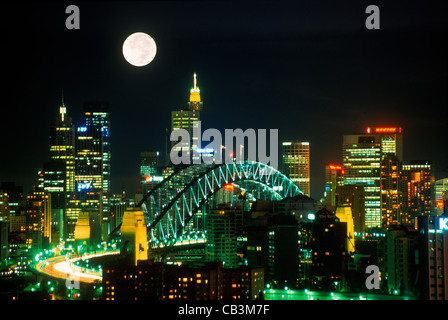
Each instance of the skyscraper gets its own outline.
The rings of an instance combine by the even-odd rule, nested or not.
[[[153,188],[158,183],[164,179],[160,173],[159,175],[159,152],[155,151],[146,151],[140,153],[140,181],[142,189],[143,194],[145,194]]]
[[[64,240],[64,216],[66,209],[67,200],[66,183],[66,163],[61,161],[44,162],[42,174],[43,174],[43,189],[51,195],[51,230],[52,234],[51,238],[55,245]]]
[[[74,214],[69,221],[69,230],[67,230],[70,236],[70,240],[74,242],[74,232],[76,223],[81,212],[88,212],[91,218],[101,225],[102,219],[104,215],[104,203],[103,188],[104,184],[103,177],[103,162],[102,133],[99,126],[91,126],[87,127],[78,127],[76,134],[75,174],[76,186],[75,196],[73,200],[75,210]],[[93,230],[96,230],[95,226],[91,225],[92,232],[97,238],[101,237]]]
[[[283,169],[283,173],[291,179],[299,188],[304,194],[310,197],[310,151],[309,142],[283,142],[282,145]]]
[[[182,151],[183,155],[187,153],[191,163],[193,162],[194,156],[193,151],[201,147],[197,138],[199,135],[200,126],[199,128],[200,114],[203,109],[203,103],[200,96],[200,90],[197,84],[196,72],[194,75],[194,85],[190,92],[190,96],[188,104],[188,108],[181,108],[181,110],[173,111],[171,113],[171,132],[177,129],[183,129],[188,132],[190,139],[188,145],[185,140],[181,147],[176,141],[171,141],[171,146],[172,150],[178,153]],[[169,159],[169,151],[167,156]]]
[[[403,165],[402,174],[402,220],[401,218],[403,224],[416,228],[418,216],[427,216],[431,214],[433,200],[434,174],[433,166],[431,161],[420,161],[414,160],[407,164]]]
[[[392,154],[386,154],[381,163],[381,211],[382,227],[385,228],[395,224],[401,223],[401,208],[400,204],[401,196],[401,178],[402,164],[398,159],[398,157]]]
[[[86,127],[99,128],[102,136],[101,148],[102,158],[101,167],[102,165],[102,204],[103,218],[105,221],[108,219],[110,212],[111,174],[111,169],[110,165],[111,161],[110,127],[109,106],[107,102],[100,102],[96,101],[94,102],[86,102],[84,106],[84,111]]]
[[[59,110],[59,114],[55,121],[55,125],[51,126],[50,131],[50,160],[53,162],[58,161],[64,163],[66,168],[66,179],[65,183],[67,192],[72,192],[75,190],[74,173],[75,129],[72,123],[72,119],[67,114],[67,109],[63,100]]]
[[[365,134],[352,134],[343,136],[343,167],[345,171],[344,181],[344,185],[357,185],[364,186],[365,196],[365,228],[381,227],[381,162],[388,153],[397,156],[398,160],[402,162],[402,137],[401,128],[390,128],[382,127],[372,128],[368,127]]]
[[[47,247],[51,240],[51,196],[41,188],[36,187],[27,195],[26,214],[26,242],[30,251],[29,253],[32,255]]]
[[[435,181],[434,190],[434,201],[433,205],[434,209],[434,214],[438,216],[443,214],[444,213],[448,214],[448,178],[445,178]]]
[[[448,300],[448,230],[446,230],[446,224],[442,224],[442,221],[446,221],[447,217],[437,217],[428,215],[417,217],[418,243],[418,253],[419,275],[417,283],[420,293],[420,299],[431,300]]]
[[[72,119],[67,114],[67,109],[62,99],[62,103],[59,109],[59,113],[54,125],[50,129],[50,162],[44,164],[44,187],[49,193],[53,194],[54,205],[52,209],[52,216],[59,218],[53,222],[57,224],[56,228],[59,232],[59,238],[65,242],[69,238],[68,231],[68,225],[74,216],[76,222],[76,215],[72,200],[74,199],[75,193],[75,129],[72,123]]]
[[[337,186],[343,185],[343,176],[345,172],[342,168],[342,166],[338,165],[331,164],[325,167],[325,203],[328,209],[334,209],[336,206],[336,190]]]

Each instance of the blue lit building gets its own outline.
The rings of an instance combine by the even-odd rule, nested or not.
[[[70,241],[75,241],[75,227],[81,212],[89,212],[92,240],[96,242],[101,240],[101,224],[104,213],[103,178],[103,152],[102,143],[103,137],[100,126],[86,126],[84,127],[78,127],[76,131],[75,174],[75,195],[72,202],[76,212],[69,218],[69,228],[68,232]]]
[[[110,214],[111,172],[110,163],[111,165],[110,125],[109,107],[107,102],[86,102],[84,106],[84,113],[87,128],[91,128],[90,130],[96,130],[92,128],[97,128],[101,133],[101,151],[102,197],[102,206],[103,220],[107,221]]]

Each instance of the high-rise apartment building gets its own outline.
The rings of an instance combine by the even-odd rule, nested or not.
[[[401,169],[402,163],[395,154],[386,154],[380,163],[381,167],[380,173],[381,175],[381,211],[382,227],[386,228],[392,225],[401,223],[401,208],[400,204],[401,196]]]
[[[304,194],[310,197],[310,149],[309,142],[283,142],[282,145],[283,173],[293,181],[299,188]]]
[[[431,161],[425,161],[415,160],[410,162],[410,164],[404,164],[402,167],[402,197],[401,201],[402,207],[402,215],[401,222],[405,225],[415,227],[416,229],[418,216],[427,216],[431,214],[433,199],[432,199],[435,180],[433,166]]]
[[[27,196],[26,211],[26,242],[30,251],[28,252],[32,255],[46,247],[47,247],[51,240],[51,196],[46,192],[43,189],[35,187]]]
[[[63,162],[66,168],[65,172],[66,176],[65,183],[65,191],[69,193],[75,191],[74,165],[75,141],[75,129],[72,123],[72,119],[67,114],[67,109],[63,100],[59,110],[59,114],[55,121],[55,125],[51,126],[50,131],[50,158],[51,162]]]
[[[416,231],[402,226],[394,226],[386,231],[385,253],[385,268],[383,275],[387,280],[388,289],[390,294],[399,294],[409,296],[417,292],[416,281],[420,275],[418,270],[419,268],[418,262],[417,241],[418,236]]]
[[[401,128],[386,128],[382,127],[372,128],[368,127],[365,134],[352,134],[343,136],[343,167],[345,171],[344,181],[344,185],[358,185],[364,187],[365,195],[365,228],[381,227],[381,162],[387,154],[395,155],[401,162],[403,153]]]

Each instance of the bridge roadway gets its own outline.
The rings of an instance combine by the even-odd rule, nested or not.
[[[77,256],[72,258],[68,258],[64,255],[47,258],[46,260],[38,262],[33,268],[39,273],[56,278],[63,279],[69,279],[86,283],[92,283],[97,280],[102,281],[102,273],[99,271],[94,271],[90,269],[84,268],[74,265],[75,262],[84,259],[88,259],[95,258],[107,255],[119,254],[120,250],[116,250],[112,251],[103,251],[94,253],[90,253],[82,256]]]

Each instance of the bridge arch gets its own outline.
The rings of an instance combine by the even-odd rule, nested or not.
[[[144,212],[147,225],[148,241],[152,246],[171,246],[179,239],[190,236],[202,238],[205,225],[205,207],[209,199],[215,195],[217,191],[226,185],[233,184],[245,191],[245,194],[258,199],[265,198],[280,200],[288,196],[292,197],[303,193],[289,178],[274,168],[259,162],[246,161],[220,164],[203,164],[186,166],[178,169],[172,173],[153,189],[145,195],[138,205]]]

